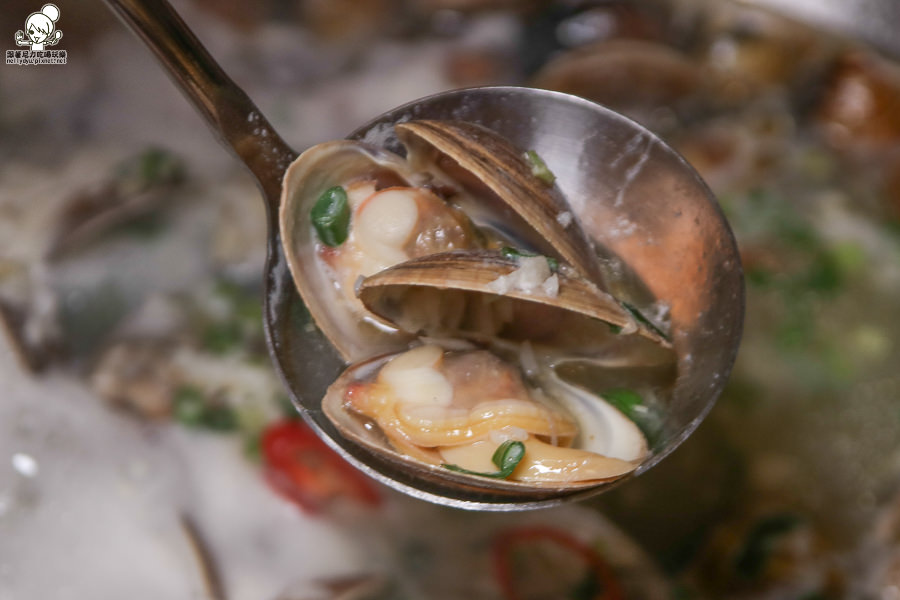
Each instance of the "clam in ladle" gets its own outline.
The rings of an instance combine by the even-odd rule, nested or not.
[[[264,321],[271,357],[294,402],[308,423],[336,450],[359,469],[388,486],[424,500],[465,509],[503,511],[549,506],[595,494],[653,467],[695,430],[720,395],[735,359],[741,335],[744,307],[743,278],[735,241],[709,189],[681,157],[649,131],[623,116],[577,97],[529,88],[492,87],[444,92],[391,110],[352,132],[347,136],[403,153],[392,126],[400,122],[420,119],[470,121],[493,130],[520,148],[535,150],[553,170],[559,186],[590,237],[614,265],[620,261],[651,295],[668,303],[676,365],[661,433],[652,441],[649,457],[628,477],[586,489],[552,488],[522,491],[496,488],[473,479],[449,479],[409,469],[343,437],[323,413],[321,403],[327,389],[346,366],[337,351],[312,324],[287,267],[279,233],[278,214],[284,173],[298,154],[286,145],[244,92],[231,81],[165,0],[106,0],[112,9],[148,46],[226,146],[232,150],[257,179],[266,204],[269,236],[264,277]]]

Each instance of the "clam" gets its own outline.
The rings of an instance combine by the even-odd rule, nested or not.
[[[286,172],[279,215],[280,229],[288,265],[297,287],[317,325],[348,362],[398,348],[409,341],[396,328],[365,311],[355,297],[357,280],[409,259],[443,251],[511,246],[531,250],[564,261],[597,285],[604,286],[604,275],[592,246],[560,192],[546,179],[533,174],[534,164],[508,142],[483,126],[449,121],[416,121],[396,125],[397,132],[408,148],[407,159],[365,143],[343,140],[317,145],[302,153]],[[343,194],[334,203],[346,202],[345,214],[335,216],[341,239],[328,240],[330,233],[319,231],[309,217],[318,204],[328,202],[328,192]]]
[[[631,473],[647,455],[647,442],[640,430],[616,409],[606,404],[607,415],[588,414],[589,409],[578,394],[561,393],[549,399],[540,387],[532,387],[511,362],[481,348],[450,349],[431,343],[401,353],[368,361],[351,367],[329,388],[322,408],[342,433],[354,441],[422,473],[423,477],[439,477],[451,480],[489,478],[489,487],[509,490],[592,487]],[[523,454],[506,474],[496,458],[497,449],[510,442],[521,442]],[[576,420],[589,415],[590,421]]]
[[[409,160],[412,165],[439,171],[457,182],[470,193],[460,197],[458,201],[462,208],[484,224],[529,245],[541,253],[565,261],[590,280],[604,287],[605,275],[596,256],[593,246],[579,224],[563,195],[552,184],[553,175],[548,170],[535,177],[535,170],[544,166],[533,163],[542,160],[534,154],[530,160],[504,138],[484,127],[470,123],[449,121],[412,121],[395,125],[397,136],[410,149]]]
[[[317,145],[304,152],[286,172],[280,213],[280,229],[290,271],[306,305],[318,326],[346,360],[358,360],[396,347],[398,331],[366,314],[355,298],[354,288],[356,279],[405,260],[423,249],[419,239],[429,240],[428,248],[450,249],[475,243],[465,222],[427,188],[412,182],[416,175],[402,158],[368,145],[349,141],[336,141]],[[345,189],[347,206],[346,238],[339,243],[322,241],[310,220],[310,213],[325,193],[336,188]],[[421,208],[438,214],[440,235],[428,235],[429,223],[420,218]]]
[[[637,320],[627,308],[612,296],[578,275],[564,263],[554,263],[541,256],[513,257],[490,251],[435,253],[399,264],[361,280],[356,290],[360,300],[374,314],[411,333],[442,337],[462,337],[487,341],[500,337],[517,341],[530,341],[566,348],[569,353],[579,351],[587,356],[620,337],[637,334],[664,345],[669,344],[659,330]]]
[[[666,336],[639,313],[604,290],[607,278],[596,252],[545,166],[487,128],[453,121],[407,121],[394,127],[408,153],[405,158],[357,141],[335,141],[313,147],[298,158],[286,174],[279,224],[290,271],[315,321],[351,366],[329,387],[321,409],[344,437],[426,476],[456,480],[488,475],[494,489],[584,488],[617,479],[633,471],[648,454],[648,441],[635,423],[599,396],[567,381],[553,370],[554,362],[585,361],[617,354],[619,346],[629,356],[671,347]],[[522,453],[513,469],[495,479],[498,447],[520,441]]]
[[[553,363],[614,352],[620,338],[641,340],[653,352],[667,342],[643,324],[635,323],[619,302],[562,265],[553,273],[544,257],[509,258],[483,251],[434,254],[400,264],[364,279],[357,288],[361,301],[375,314],[407,332],[429,336],[426,344],[398,354],[384,356],[350,367],[329,389],[321,408],[344,436],[428,475],[451,479],[478,474],[493,476],[499,465],[492,465],[498,448],[508,441],[522,441],[524,454],[514,470],[490,484],[497,489],[583,488],[614,480],[634,470],[648,454],[647,440],[636,424],[600,397],[561,378],[553,369]],[[624,333],[629,326],[636,335]]]

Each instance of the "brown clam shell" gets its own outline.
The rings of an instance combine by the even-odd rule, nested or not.
[[[503,228],[513,231],[537,251],[568,263],[586,278],[605,289],[605,278],[592,243],[581,228],[568,203],[557,188],[535,176],[521,149],[515,147],[503,137],[484,127],[467,122],[422,120],[396,124],[395,129],[398,137],[409,150],[409,159],[414,167],[435,168],[463,186],[480,205],[465,204],[461,207],[477,221],[480,213],[487,213],[490,221],[501,219]]]
[[[500,293],[491,289],[498,278],[509,276],[519,268],[518,260],[490,251],[440,253],[422,257],[397,265],[364,279],[357,289],[358,297],[370,311],[405,331],[439,337],[456,336],[485,341],[495,336],[516,341],[531,341],[565,348],[568,354],[589,354],[622,334],[636,333],[667,347],[669,343],[655,331],[639,321],[616,299],[593,284],[563,267],[558,270],[558,293],[553,295],[513,288]],[[507,322],[494,331],[479,331],[484,319],[478,318],[479,309],[502,298],[513,301],[505,311]],[[423,312],[413,308],[412,303],[447,311],[436,321],[425,323],[416,320]]]

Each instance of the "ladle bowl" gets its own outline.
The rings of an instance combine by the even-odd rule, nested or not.
[[[606,108],[570,95],[519,87],[488,87],[445,92],[409,103],[379,116],[348,135],[402,153],[402,148],[393,133],[393,124],[410,119],[454,119],[478,123],[500,133],[520,148],[535,150],[551,166],[559,186],[604,256],[622,261],[646,289],[669,306],[678,367],[661,435],[653,441],[650,457],[629,477],[642,473],[660,461],[693,432],[719,397],[734,362],[741,335],[744,310],[743,276],[735,241],[714,197],[695,171],[673,150],[642,126]],[[325,390],[346,366],[324,336],[315,327],[296,290],[283,253],[277,218],[283,173],[298,154],[288,147],[241,89],[228,78],[165,0],[106,0],[113,10],[150,48],[228,148],[232,149],[257,179],[266,204],[269,235],[264,280],[264,322],[271,357],[294,403],[307,422],[337,451],[359,469],[388,486],[424,500],[465,509],[507,511],[553,505],[599,493],[628,478],[581,492],[554,488],[531,493],[499,491],[473,478],[471,485],[413,472],[342,437],[320,409]]]

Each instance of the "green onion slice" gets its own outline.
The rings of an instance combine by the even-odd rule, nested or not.
[[[622,304],[627,311],[638,321],[646,326],[657,334],[666,341],[671,341],[671,337],[664,331],[651,321],[635,306],[627,302],[622,302]]]
[[[492,457],[492,462],[498,467],[499,471],[491,473],[485,473],[468,470],[453,464],[444,464],[443,466],[452,471],[472,475],[501,479],[505,479],[509,477],[524,457],[525,447],[521,441],[506,440],[497,448]]]
[[[310,213],[311,219],[319,238],[324,244],[333,247],[339,246],[346,240],[349,231],[350,211],[346,192],[341,186],[335,186],[326,190],[318,199]]]
[[[620,411],[640,429],[646,437],[649,443],[653,445],[660,435],[664,419],[659,409],[654,406],[645,404],[644,397],[637,391],[626,388],[613,388],[601,392],[600,396],[610,404]]]
[[[202,425],[205,408],[205,400],[201,392],[195,388],[190,386],[184,386],[176,389],[173,399],[173,416],[175,420],[189,427],[196,427]]]
[[[556,177],[536,151],[532,150],[529,150],[524,153],[524,157],[529,164],[530,165],[532,174],[539,179],[545,184],[549,186],[554,184]]]
[[[230,406],[223,404],[208,403],[202,392],[193,386],[182,386],[176,390],[173,399],[173,416],[176,421],[190,428],[205,429],[215,431],[226,432],[236,430],[238,423],[234,411]]]
[[[643,404],[643,399],[640,394],[630,389],[624,388],[616,388],[602,392],[601,396],[627,416],[634,417],[634,408]]]
[[[794,530],[802,524],[802,520],[796,515],[789,513],[778,513],[765,518],[758,522],[748,536],[743,547],[734,560],[735,571],[744,579],[756,579],[760,577],[769,561],[773,559],[779,540]]]
[[[500,252],[503,257],[509,260],[516,260],[521,257],[531,257],[540,256],[539,254],[531,253],[508,246],[504,246]],[[553,257],[546,256],[545,257],[552,272],[557,272],[559,267],[559,261]]]

